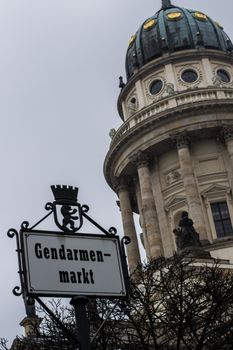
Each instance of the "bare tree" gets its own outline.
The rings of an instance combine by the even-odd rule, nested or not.
[[[8,350],[7,344],[8,342],[6,338],[0,338],[0,350]]]
[[[141,269],[135,271],[136,277],[131,279],[131,297],[126,301],[120,301],[110,319],[106,324],[102,334],[99,334],[99,338],[108,335],[108,344],[113,349],[117,349],[116,344],[121,349],[142,349],[146,350],[153,349],[188,349],[192,350],[211,349],[229,349],[233,340],[233,275],[231,270],[222,269],[216,262],[210,260],[209,263],[197,263],[188,257],[175,255],[172,259],[158,259],[149,263]],[[105,300],[105,315],[110,307]],[[103,301],[99,301],[99,308],[103,307]]]
[[[96,350],[124,350],[128,349],[145,350],[166,350],[170,349],[205,350],[227,350],[232,349],[233,337],[233,275],[230,269],[224,269],[209,258],[208,263],[199,263],[186,256],[176,255],[170,259],[158,259],[150,262],[144,266],[137,269],[131,279],[130,286],[130,297],[126,300],[98,300],[89,302],[88,314],[90,322],[90,329],[92,348]],[[20,339],[19,344],[23,345],[15,350],[60,349],[75,349],[74,344],[48,316],[44,315],[44,319],[41,325],[40,335],[35,339]],[[54,311],[71,332],[75,332],[73,310],[69,308],[65,308],[58,302],[53,302],[52,306]],[[7,350],[6,345],[3,341],[1,350]]]

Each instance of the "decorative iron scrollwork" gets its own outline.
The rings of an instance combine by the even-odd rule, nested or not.
[[[45,210],[49,212],[45,216],[32,226],[31,227],[28,221],[23,221],[21,225],[21,229],[20,233],[16,229],[10,228],[7,233],[9,238],[16,238],[17,249],[16,250],[18,258],[18,264],[19,268],[18,273],[20,277],[20,286],[15,286],[12,292],[16,296],[24,295],[24,299],[26,303],[25,278],[25,273],[23,269],[23,259],[22,254],[23,254],[19,235],[22,232],[30,232],[52,214],[53,214],[55,223],[63,232],[74,233],[80,229],[83,225],[83,218],[86,219],[107,236],[114,236],[118,233],[115,227],[110,227],[108,231],[101,226],[88,215],[89,209],[88,205],[81,205],[77,200],[78,188],[69,186],[51,186],[55,199],[54,203],[48,202],[45,206]],[[122,245],[131,243],[129,237],[123,237],[121,243]],[[29,305],[30,302],[30,298],[26,300]],[[31,303],[34,303],[33,299]]]
[[[88,213],[90,209],[88,205],[82,205],[81,209],[82,207],[82,212],[84,213]]]
[[[17,286],[13,288],[15,289],[12,290],[12,293],[16,296],[21,296],[23,293],[23,291],[21,287]]]
[[[115,235],[117,234],[117,229],[114,227],[110,227],[108,231],[110,233],[108,234]]]
[[[45,210],[50,211],[50,210],[53,211],[53,203],[49,202],[47,204],[46,202],[45,209]]]
[[[8,230],[7,234],[9,238],[16,238],[16,247],[17,245],[16,253],[17,251],[19,269],[18,273],[20,277],[20,283],[21,287],[17,286],[12,291],[15,296],[21,296],[24,292],[24,282],[23,278],[24,274],[22,266],[22,255],[21,257],[22,252],[20,244],[19,235],[18,231],[15,229],[12,228]],[[24,222],[24,223],[30,225],[26,222]],[[21,226],[22,228],[22,225]]]
[[[29,222],[28,221],[24,221],[23,223],[22,221],[21,228],[22,229],[28,229],[29,227]]]
[[[131,240],[130,238],[131,237],[125,236],[121,239],[121,244],[123,248],[125,246],[123,245],[127,245],[130,244]]]
[[[18,236],[18,231],[15,229],[12,228],[8,230],[7,235],[9,238],[15,238],[13,237]]]

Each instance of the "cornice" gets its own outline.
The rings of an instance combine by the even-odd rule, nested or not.
[[[219,172],[211,173],[212,174],[197,175],[197,178],[200,185],[204,185],[209,184],[212,180],[213,182],[220,181],[226,181],[228,176],[226,172],[224,171],[217,171]]]
[[[214,242],[210,244],[205,246],[205,248],[206,250],[211,252],[212,251],[221,249],[230,248],[233,246],[233,237],[231,236],[227,236],[229,237],[219,238],[215,240],[214,241]]]

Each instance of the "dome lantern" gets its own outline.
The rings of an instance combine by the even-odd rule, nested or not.
[[[172,6],[172,5],[170,0],[162,0],[162,8],[165,9],[166,9]]]

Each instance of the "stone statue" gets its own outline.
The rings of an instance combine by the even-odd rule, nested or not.
[[[179,223],[179,229],[175,229],[173,230],[174,234],[175,234],[177,247],[178,251],[183,251],[181,250],[187,249],[192,250],[192,248],[201,248],[202,246],[199,238],[199,234],[196,232],[194,227],[193,226],[193,222],[188,216],[188,212],[184,211],[181,216],[181,219]]]
[[[170,83],[167,83],[165,86],[165,91],[169,96],[174,94],[175,92],[174,88],[174,84]]]
[[[116,130],[113,128],[109,131],[109,135],[112,140],[116,134]]]
[[[214,85],[220,87],[222,87],[222,79],[221,81],[220,77],[218,77],[217,75],[212,78],[213,84]]]

